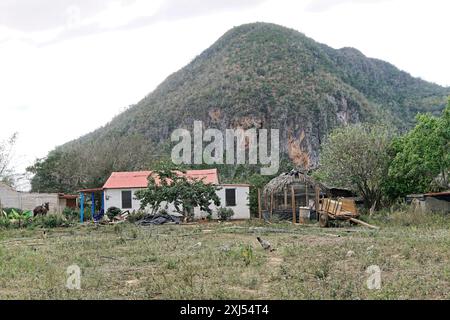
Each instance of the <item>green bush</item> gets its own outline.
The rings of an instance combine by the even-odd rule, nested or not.
[[[230,208],[225,208],[221,207],[217,209],[217,214],[219,219],[222,220],[228,220],[234,215],[234,211]]]
[[[20,214],[24,213],[22,212],[24,211],[18,208],[14,208],[10,207],[12,208],[3,208],[3,211],[7,214],[9,215],[10,214],[14,212],[14,211]]]
[[[253,247],[250,245],[241,245],[240,250],[240,255],[244,262],[247,267],[254,259]]]
[[[41,227],[45,228],[66,227],[71,225],[70,221],[62,214],[49,214],[41,217],[41,215],[34,217],[15,219],[0,217],[0,229],[9,229],[28,228],[32,228]]]
[[[130,215],[129,213],[127,220],[131,223],[133,223],[142,219],[143,219],[146,214],[144,211],[140,210],[136,211],[133,211]]]
[[[121,214],[121,209],[113,206],[107,209],[106,214],[107,215],[109,219],[113,219],[116,216],[120,214]]]
[[[11,221],[9,219],[2,217],[0,217],[0,229],[7,229],[11,227]]]
[[[49,215],[42,216],[38,216],[33,219],[33,224],[34,226],[38,226],[46,228],[65,227],[70,226],[70,224],[66,217],[62,214],[47,214]]]
[[[79,210],[67,207],[65,207],[62,213],[64,217],[70,221],[78,220],[79,218]]]

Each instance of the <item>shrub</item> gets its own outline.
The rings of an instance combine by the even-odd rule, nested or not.
[[[254,259],[253,249],[251,245],[241,245],[240,251],[240,255],[244,262],[247,267]]]
[[[73,221],[79,219],[79,211],[76,209],[71,208],[67,207],[65,207],[62,213],[65,218],[71,221]]]
[[[234,211],[230,208],[226,208],[220,207],[217,211],[218,218],[221,220],[228,220],[234,215]]]
[[[14,208],[10,207],[12,208],[3,208],[3,211],[8,215],[14,212],[14,211],[18,213],[18,214],[22,214],[23,212],[24,211],[18,208]]]
[[[0,229],[32,228],[39,227],[47,228],[64,227],[70,226],[70,223],[66,217],[62,214],[49,214],[44,216],[37,216],[33,218],[31,217],[28,218],[26,217],[18,219],[14,219],[2,217],[0,217]]]
[[[11,227],[11,221],[9,219],[2,217],[0,217],[0,229],[3,228],[3,229],[7,229]]]
[[[46,228],[65,227],[70,225],[65,216],[61,214],[47,214],[49,215],[42,216],[38,216],[33,219],[33,225],[36,226],[40,226]]]
[[[144,211],[140,210],[136,211],[133,211],[130,215],[129,213],[127,220],[129,221],[127,222],[133,223],[142,219],[143,219],[146,214]]]
[[[107,215],[109,219],[113,219],[116,216],[120,214],[121,214],[121,209],[113,206],[107,209],[106,214]]]

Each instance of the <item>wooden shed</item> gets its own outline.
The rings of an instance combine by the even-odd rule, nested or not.
[[[327,187],[307,174],[307,172],[296,169],[289,172],[283,173],[270,181],[263,189],[258,191],[259,197],[259,216],[266,219],[276,215],[283,219],[291,217],[294,223],[299,222],[301,218],[300,213],[301,208],[310,208],[314,214],[319,205],[319,198],[325,195],[329,196],[329,191]]]

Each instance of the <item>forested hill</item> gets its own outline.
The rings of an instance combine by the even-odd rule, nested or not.
[[[317,42],[294,30],[272,24],[262,23],[252,23],[233,28],[181,70],[171,75],[151,93],[135,105],[113,119],[105,126],[76,140],[59,147],[50,153],[48,159],[37,164],[38,173],[32,181],[32,188],[37,191],[70,191],[82,187],[100,186],[112,171],[146,169],[152,161],[170,154],[170,133],[178,127],[192,128],[193,120],[202,120],[205,126],[222,129],[231,128],[279,128],[283,156],[294,164],[300,166],[312,166],[317,163],[320,143],[332,128],[349,123],[372,121],[390,122],[401,130],[411,127],[418,112],[431,112],[437,114],[444,108],[450,89],[415,78],[384,61],[368,58],[356,49],[350,48],[335,49]],[[234,168],[228,168],[221,173],[228,179],[236,178],[240,173]]]

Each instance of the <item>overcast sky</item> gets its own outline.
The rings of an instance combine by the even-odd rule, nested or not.
[[[22,171],[38,157],[43,157],[56,146],[85,134],[105,124],[128,106],[137,102],[151,91],[170,74],[187,64],[229,29],[240,24],[260,21],[277,23],[300,31],[320,42],[336,48],[347,46],[355,47],[368,56],[386,60],[415,76],[446,86],[450,86],[450,24],[449,20],[450,0],[294,0],[151,0],[0,0],[0,141],[15,132],[19,133],[15,156],[16,171]]]

